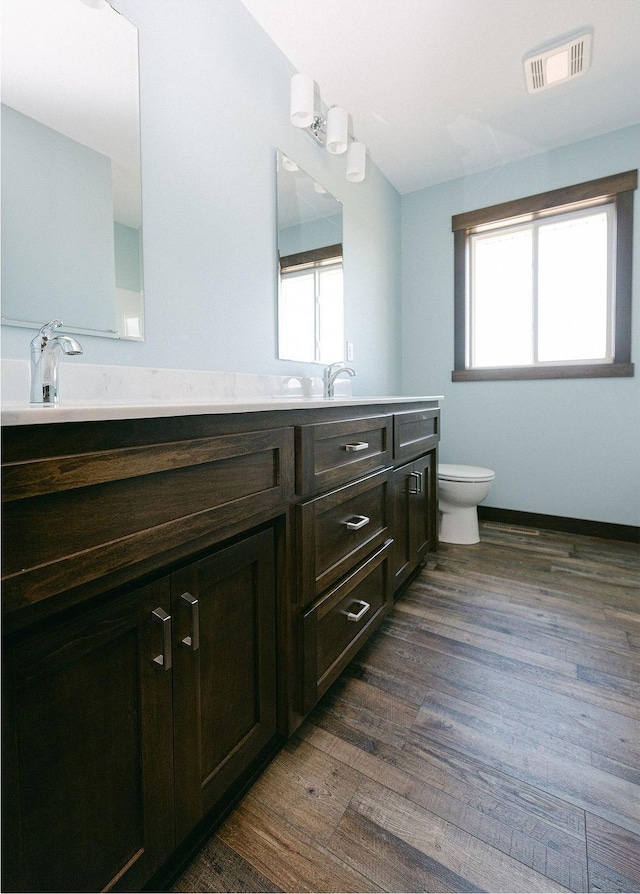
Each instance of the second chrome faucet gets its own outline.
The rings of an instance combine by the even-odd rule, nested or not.
[[[353,377],[357,374],[352,368],[345,366],[344,362],[336,362],[324,368],[323,375],[323,394],[324,398],[334,398],[334,384],[337,377],[343,373]]]

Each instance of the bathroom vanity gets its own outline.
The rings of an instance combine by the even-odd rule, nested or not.
[[[369,400],[295,400],[172,407],[49,409],[6,415],[3,428],[4,822],[4,890],[138,890],[163,883],[168,870],[199,843],[299,724],[392,607],[394,597],[436,545],[438,397]]]

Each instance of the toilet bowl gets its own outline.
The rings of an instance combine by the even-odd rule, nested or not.
[[[464,465],[438,464],[438,484],[439,490],[438,505],[440,517],[439,540],[446,543],[463,544],[478,543],[480,539],[477,512],[477,506],[488,494],[495,475],[494,471],[486,468]]]

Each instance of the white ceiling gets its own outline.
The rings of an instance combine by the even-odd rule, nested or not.
[[[640,0],[242,0],[245,6],[298,70],[308,73],[317,82],[325,105],[340,104],[352,114],[352,135],[366,143],[371,158],[401,194],[500,165],[510,161],[640,122]],[[588,28],[594,32],[591,69],[577,79],[532,95],[527,94],[522,59],[552,41]]]

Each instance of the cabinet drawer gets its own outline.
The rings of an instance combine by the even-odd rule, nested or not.
[[[302,504],[298,507],[300,543],[300,602],[306,604],[349,571],[390,536],[392,485],[390,470],[385,470]]]
[[[364,418],[313,424],[296,428],[296,492],[302,495],[318,492],[350,481],[391,464],[392,415]]]
[[[112,574],[109,584],[134,576],[127,568],[145,561],[144,571],[165,565],[172,549],[184,555],[215,542],[217,531],[231,532],[246,526],[248,517],[260,520],[285,506],[293,488],[293,429],[284,429],[212,437],[102,451],[3,465],[3,502],[5,549],[3,553],[3,608],[8,613]]]
[[[313,606],[302,618],[305,660],[304,673],[304,712],[308,711],[344,668],[387,612],[391,603],[390,562],[392,540],[387,540],[383,546],[361,564],[354,572],[344,579]]]
[[[427,452],[436,446],[440,437],[440,410],[436,408],[394,414],[393,423],[394,459],[404,461],[420,455]]]

